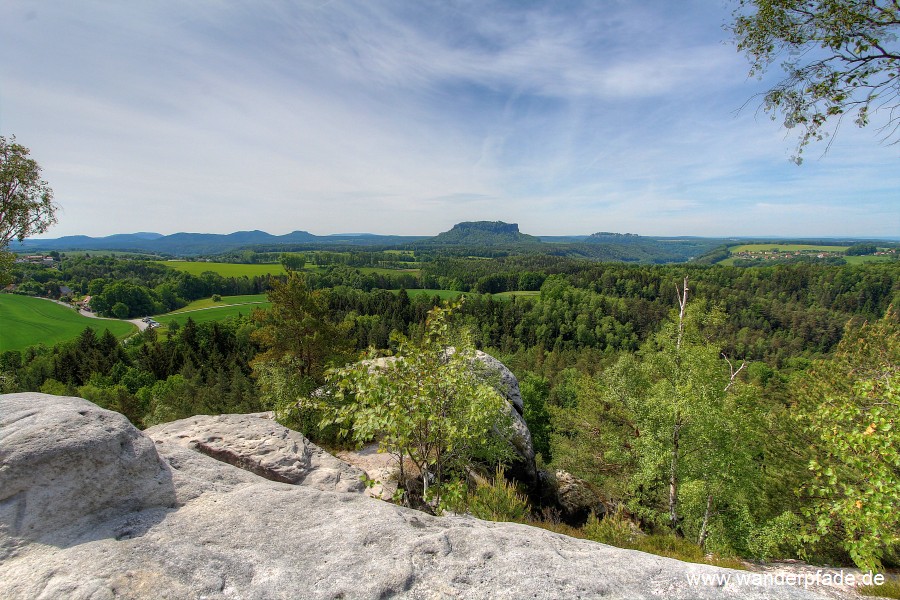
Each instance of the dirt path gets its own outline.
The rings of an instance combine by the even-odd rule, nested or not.
[[[267,301],[250,301],[248,302],[237,303],[231,304],[224,304],[216,306],[212,306],[180,311],[175,311],[171,313],[166,313],[169,315],[185,314],[190,313],[207,310],[218,309],[225,308],[233,306],[239,306],[261,304],[263,304]]]

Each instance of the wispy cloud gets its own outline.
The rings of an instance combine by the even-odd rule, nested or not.
[[[793,144],[774,123],[747,110],[733,114],[759,87],[746,79],[746,64],[722,38],[727,8],[703,1],[521,3],[517,2],[272,2],[247,4],[211,2],[130,4],[45,2],[37,4],[13,1],[0,6],[0,52],[16,58],[0,70],[0,135],[16,134],[41,162],[65,212],[53,235],[149,230],[229,231],[256,227],[280,234],[297,228],[322,233],[351,230],[390,233],[438,233],[460,220],[499,219],[519,222],[526,232],[545,234],[617,230],[651,234],[886,234],[900,233],[898,149],[878,147],[866,133],[847,130],[824,160],[810,160],[800,169],[787,162]]]

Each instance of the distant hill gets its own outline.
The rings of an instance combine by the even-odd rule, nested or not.
[[[491,257],[524,254],[537,254],[605,261],[637,263],[674,263],[691,261],[701,264],[713,264],[729,256],[727,247],[743,243],[794,243],[783,240],[756,238],[708,238],[684,236],[659,237],[603,231],[587,235],[551,236],[534,236],[520,232],[518,224],[499,221],[459,222],[449,230],[432,237],[384,235],[352,232],[319,236],[300,229],[284,235],[273,235],[260,230],[240,231],[227,234],[189,233],[184,232],[167,235],[151,232],[109,235],[105,237],[72,236],[43,240],[28,240],[10,243],[10,251],[25,253],[59,251],[94,251],[147,253],[171,257],[211,256],[245,250],[272,252],[323,250],[348,251],[397,248],[449,256],[480,256]],[[828,239],[818,243],[836,245],[867,241]]]
[[[499,221],[474,221],[455,224],[451,230],[442,233],[428,241],[437,244],[452,245],[485,246],[531,244],[538,244],[542,243],[540,239],[534,236],[524,234],[519,231],[518,224]]]
[[[424,239],[424,236],[388,236],[369,234],[348,234],[317,236],[306,231],[296,231],[279,236],[257,230],[235,232],[230,234],[178,233],[165,236],[160,234],[143,232],[130,234],[118,234],[104,237],[68,236],[55,239],[38,240],[28,239],[21,243],[15,242],[9,245],[12,252],[59,251],[123,251],[155,253],[168,255],[189,256],[220,253],[242,248],[267,247],[277,248],[281,246],[302,244],[345,245],[394,245]]]

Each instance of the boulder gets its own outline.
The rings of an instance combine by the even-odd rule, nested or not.
[[[552,498],[561,511],[561,517],[564,522],[576,526],[584,525],[590,514],[594,513],[597,517],[603,517],[608,511],[607,506],[599,492],[590,484],[566,471],[557,470],[552,478],[551,487],[554,493]]]
[[[480,363],[476,369],[492,382],[507,401],[507,411],[510,417],[513,433],[509,440],[518,457],[507,471],[508,475],[532,487],[538,485],[538,476],[535,460],[535,454],[531,434],[523,415],[523,402],[517,378],[503,363],[479,349],[476,353],[476,360]]]
[[[56,501],[18,503],[19,509],[0,513],[0,543],[5,543],[27,524],[40,524],[40,542],[24,537],[14,553],[0,560],[0,598],[48,598],[101,599],[124,598],[329,598],[631,598],[818,598],[816,592],[795,586],[770,587],[737,582],[737,572],[619,549],[519,524],[482,522],[471,517],[435,517],[373,499],[359,493],[334,491],[340,486],[307,485],[314,477],[308,472],[294,484],[254,473],[263,462],[281,478],[292,478],[291,460],[265,458],[301,450],[294,437],[270,423],[264,423],[273,435],[268,445],[262,438],[248,444],[236,435],[219,436],[223,424],[213,419],[189,419],[149,431],[156,441],[81,400],[32,394],[0,397],[3,497],[46,498],[56,494]],[[216,443],[216,452],[205,452],[193,440]],[[254,446],[267,450],[259,460],[245,449]],[[243,456],[247,459],[222,461],[222,453]],[[154,486],[164,489],[172,484],[177,501]],[[24,465],[32,465],[45,475],[30,474]],[[261,417],[252,415],[246,421],[252,428]],[[691,577],[712,577],[704,583]]]
[[[512,405],[518,414],[522,415],[524,411],[524,407],[520,389],[517,378],[503,363],[492,356],[482,351],[478,350],[476,353],[476,358],[482,365],[486,373],[496,378],[499,390]]]
[[[362,492],[365,488],[362,478],[364,472],[336,458],[309,441],[301,433],[287,429],[276,422],[272,412],[263,413],[211,416],[201,415],[149,428],[144,432],[159,444],[172,444],[196,451],[273,481],[291,484],[301,484],[325,491],[348,492]]]
[[[151,440],[135,429],[123,415],[103,409],[83,399],[31,393],[4,395],[0,416],[0,553],[11,553],[21,539],[40,539],[45,535],[80,521],[88,527],[92,518],[99,519],[117,513],[140,511],[146,508],[175,506],[175,493],[169,468],[159,457]]]

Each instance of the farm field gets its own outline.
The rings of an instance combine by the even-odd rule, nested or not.
[[[100,334],[107,328],[117,337],[121,338],[138,331],[134,324],[114,319],[99,319],[82,316],[75,311],[45,299],[9,294],[0,294],[0,351],[19,350],[41,343],[48,346],[75,338],[88,326]]]
[[[508,292],[504,292],[493,294],[494,297],[500,299],[506,299],[511,298],[516,296],[523,297],[536,297],[540,296],[540,291],[512,291]]]
[[[418,275],[422,270],[418,268],[410,268],[398,269],[378,267],[351,267],[360,271],[360,273],[367,274],[387,274],[408,273]]]
[[[888,262],[896,259],[889,256],[882,256],[867,255],[863,256],[845,256],[844,258],[848,264],[854,265],[871,262]]]
[[[788,259],[798,256],[814,257],[821,255],[826,258],[831,257],[839,257],[845,260],[847,264],[855,265],[870,262],[876,262],[892,260],[892,257],[871,255],[861,256],[848,256],[844,254],[850,246],[809,245],[805,244],[747,244],[729,247],[730,256],[716,263],[725,266],[733,266],[736,260],[747,259],[767,259],[771,260]]]
[[[255,308],[267,309],[272,305],[268,302],[260,303],[228,304],[213,308],[204,308],[187,311],[180,311],[157,316],[153,318],[164,326],[176,322],[182,325],[190,318],[197,323],[204,323],[214,321],[220,321],[230,317],[242,315],[249,315]]]
[[[207,298],[194,301],[182,308],[165,314],[175,314],[179,313],[205,309],[221,308],[233,305],[253,303],[267,303],[267,294],[257,294],[254,295],[223,296],[220,301],[214,302],[211,298]]]
[[[285,273],[283,266],[279,263],[255,264],[225,263],[184,261],[158,261],[163,265],[198,276],[204,272],[209,271],[214,272],[224,277],[250,277],[270,275],[280,275]]]
[[[462,295],[467,295],[464,292],[447,290],[431,289],[407,289],[407,294],[411,297],[422,295],[426,295],[430,297],[437,296],[443,300],[454,299]],[[394,293],[399,293],[400,289],[388,290]]]

